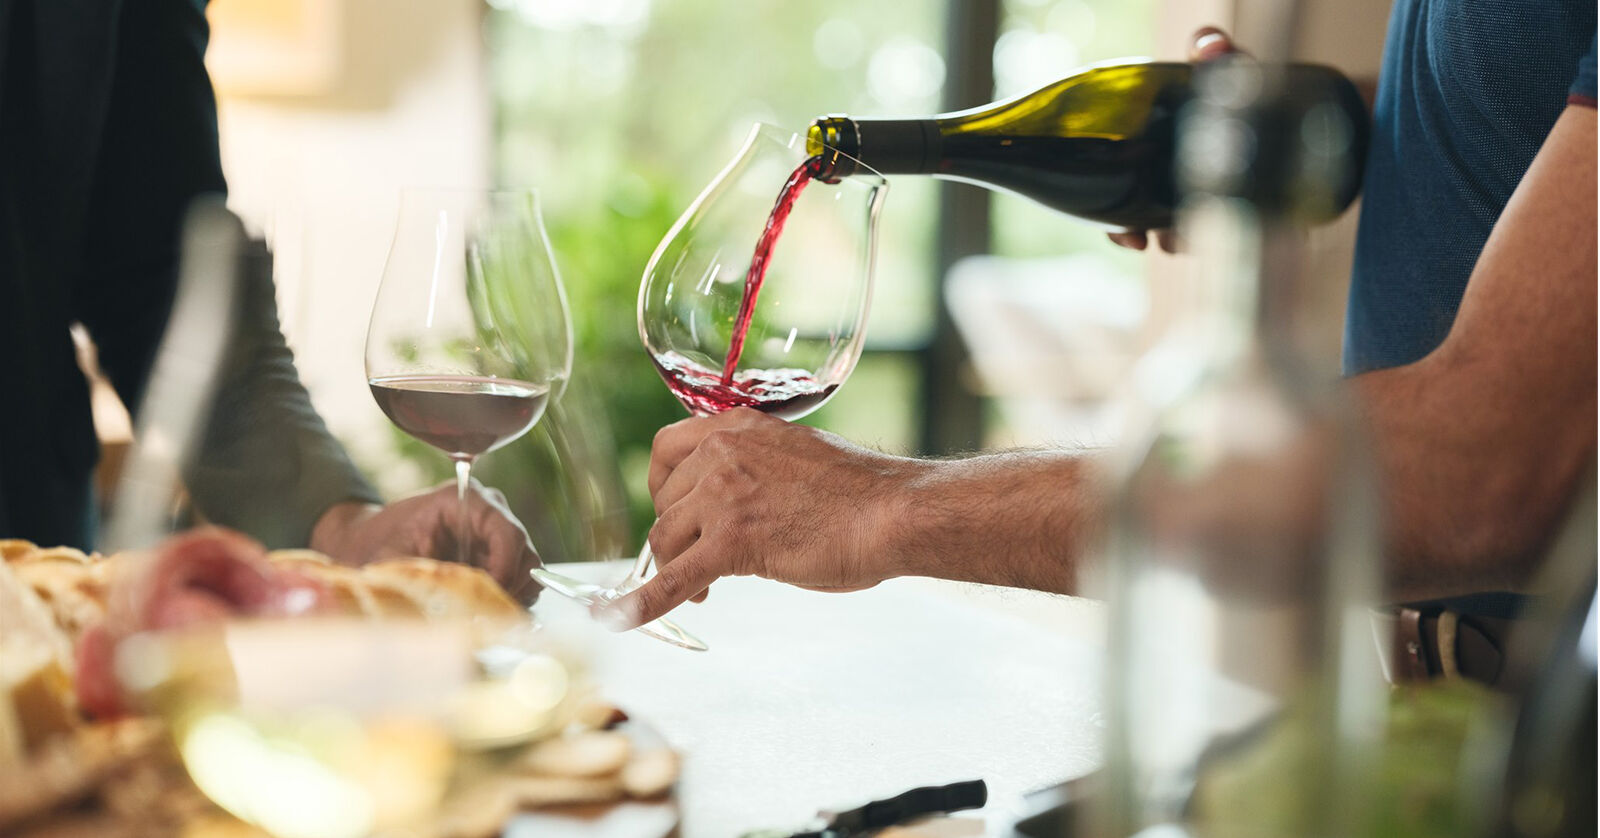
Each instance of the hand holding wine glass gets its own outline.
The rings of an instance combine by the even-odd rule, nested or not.
[[[825,404],[852,371],[861,352],[871,292],[877,218],[887,191],[886,181],[863,165],[851,176],[829,180],[818,177],[821,158],[807,155],[805,138],[770,126],[756,125],[738,153],[664,237],[645,270],[639,297],[638,320],[641,340],[664,382],[692,415],[703,417],[742,407],[783,419],[797,419]],[[599,607],[599,614],[641,587],[652,561],[652,543],[646,543],[627,578],[611,589],[584,584],[541,568],[534,575],[548,588]],[[686,648],[704,650],[705,643],[657,613],[647,620],[627,620],[627,627]],[[651,542],[657,541],[665,520],[652,529]]]
[[[366,357],[369,385],[376,401],[398,428],[445,453],[456,466],[455,559],[484,565],[484,555],[507,553],[513,534],[495,520],[511,518],[500,497],[473,491],[469,471],[475,459],[520,437],[538,421],[569,375],[573,348],[564,293],[542,227],[536,196],[530,192],[485,192],[469,190],[409,190],[403,195],[399,220],[369,328]],[[413,504],[423,530],[430,512],[437,521],[439,497],[424,496],[390,505]],[[418,537],[437,549],[447,543],[435,533]],[[369,526],[387,513],[367,511],[363,513]],[[526,578],[526,567],[507,575]],[[524,554],[538,562],[530,544]]]
[[[380,506],[358,502],[336,504],[322,515],[311,535],[311,548],[348,564],[357,565],[388,558],[416,556],[453,557],[458,555],[460,503],[455,479]],[[526,572],[541,561],[522,523],[515,516],[501,491],[472,479],[467,492],[468,521],[475,552],[472,563],[490,573],[515,599],[527,605],[537,598],[541,589]]]
[[[649,621],[707,590],[711,583],[724,576],[755,576],[818,591],[843,592],[868,588],[887,578],[910,573],[890,538],[908,508],[901,488],[929,475],[940,463],[888,455],[853,444],[839,436],[748,409],[737,409],[712,416],[687,419],[665,428],[656,438],[649,481],[659,518],[649,537],[659,572],[644,585],[615,604],[617,620],[627,626]]]

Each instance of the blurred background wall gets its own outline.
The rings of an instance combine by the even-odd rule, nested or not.
[[[219,95],[223,154],[234,208],[274,244],[286,331],[317,407],[385,492],[403,494],[446,476],[443,459],[399,438],[369,398],[361,365],[366,319],[381,270],[401,185],[537,186],[572,302],[579,345],[572,392],[544,432],[486,458],[481,475],[512,494],[549,559],[621,555],[635,548],[650,516],[643,480],[651,433],[682,415],[639,348],[632,314],[640,269],[663,232],[726,159],[752,119],[800,129],[819,113],[924,114],[1022,93],[1086,63],[1137,54],[1181,59],[1191,31],[1205,22],[1233,28],[1248,47],[1265,0],[814,0],[213,0],[210,63]],[[1109,444],[1118,418],[1105,408],[1130,362],[1170,318],[1187,267],[1182,257],[1148,256],[1112,248],[1101,234],[1022,200],[957,185],[900,179],[889,196],[868,351],[848,386],[810,421],[885,450],[939,454],[990,446]],[[1313,0],[1304,4],[1295,50],[1370,82],[1376,75],[1389,0]],[[1317,321],[1334,371],[1354,217],[1315,235],[1313,266],[1328,297]]]

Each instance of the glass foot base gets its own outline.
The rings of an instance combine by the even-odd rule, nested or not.
[[[588,606],[609,602],[617,598],[624,593],[609,587],[579,580],[542,568],[535,568],[530,571],[533,578],[548,590]],[[637,627],[635,631],[676,646],[695,651],[708,651],[709,647],[705,643],[670,620],[662,617]]]

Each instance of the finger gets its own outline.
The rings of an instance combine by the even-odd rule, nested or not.
[[[595,616],[614,631],[629,630],[661,617],[696,593],[706,589],[723,574],[719,557],[703,545],[697,545],[674,562],[659,570],[656,576],[634,591],[608,605],[598,606],[594,609]]]
[[[385,512],[401,523],[396,531],[400,537],[387,543],[382,552],[391,555],[411,555],[426,556],[445,561],[458,560],[461,550],[457,543],[459,528],[458,521],[459,509],[452,486],[448,492],[441,489],[427,495],[408,498],[390,506]]]
[[[511,513],[508,498],[500,489],[482,483],[474,477],[469,479],[469,489],[467,495],[468,503],[474,507],[485,506],[496,510],[515,520]],[[453,481],[437,490],[452,499],[455,499],[455,485]]]
[[[1196,31],[1192,39],[1189,55],[1190,62],[1198,62],[1214,59],[1235,52],[1236,50],[1231,39],[1224,30],[1213,26],[1206,26]]]
[[[708,588],[701,591],[690,598],[690,601],[697,603],[702,603],[707,599],[709,592],[709,588]]]
[[[1157,238],[1160,248],[1164,251],[1170,254],[1175,254],[1181,252],[1181,243],[1177,236],[1176,231],[1172,229],[1163,229],[1157,232]]]
[[[648,485],[653,496],[675,468],[702,446],[707,437],[719,431],[757,426],[767,423],[785,421],[747,407],[739,407],[707,417],[697,417],[680,421],[659,430],[653,441]]]
[[[647,537],[659,568],[664,567],[690,548],[699,539],[700,529],[698,519],[693,510],[682,503],[666,509],[652,526]]]
[[[443,559],[460,559],[465,552],[467,563],[484,569],[510,592],[522,586],[522,576],[526,569],[538,564],[538,556],[525,529],[509,508],[508,502],[503,492],[471,479],[467,496],[467,516],[470,523],[470,543],[464,551],[454,543],[459,535],[459,503],[453,482],[442,485],[426,496],[434,522],[431,535],[436,557]],[[441,544],[455,549],[440,551]]]
[[[703,437],[700,445],[671,471],[660,485],[652,488],[652,501],[657,515],[661,516],[685,499],[690,493],[702,483],[707,474],[728,459],[729,441],[725,434],[714,432]]]
[[[1107,233],[1108,237],[1113,243],[1126,248],[1143,251],[1147,246],[1147,234],[1143,231],[1129,231],[1117,233]]]
[[[799,584],[795,584],[796,587],[806,590],[824,593],[847,593],[856,592],[869,589],[876,586],[879,582],[871,582],[857,585],[833,586],[820,586]]]
[[[716,429],[712,417],[697,417],[678,421],[659,430],[653,438],[648,481],[648,488],[653,497],[673,470],[696,449],[705,435]]]
[[[538,564],[537,555],[524,528],[507,514],[491,506],[483,505],[474,530],[483,543],[482,566],[498,581],[509,589],[520,585],[528,569]]]

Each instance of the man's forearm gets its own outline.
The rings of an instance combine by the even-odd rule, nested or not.
[[[1059,452],[1010,452],[961,460],[936,462],[905,483],[886,525],[887,549],[904,574],[1036,589],[1060,593],[1077,593],[1077,575],[1085,552],[1095,544],[1103,525],[1105,499],[1090,456]]]
[[[1442,356],[1406,367],[1365,374],[1352,380],[1364,408],[1377,455],[1387,523],[1386,564],[1390,596],[1395,599],[1431,598],[1484,590],[1522,588],[1537,570],[1537,557],[1558,529],[1577,482],[1594,456],[1595,401],[1593,391],[1570,402],[1520,397],[1514,389],[1495,394],[1480,392],[1481,381],[1490,376],[1471,363]]]

